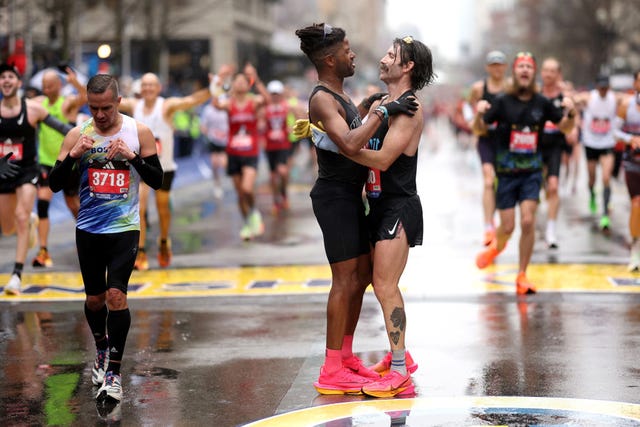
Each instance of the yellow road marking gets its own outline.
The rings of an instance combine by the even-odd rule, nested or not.
[[[640,421],[640,405],[621,402],[563,398],[530,397],[490,396],[475,397],[471,396],[456,397],[373,400],[340,403],[307,408],[275,416],[248,424],[244,427],[262,427],[313,426],[322,425],[332,420],[361,417],[367,414],[380,414],[393,411],[410,411],[407,417],[407,423],[413,413],[418,417],[436,412],[442,421],[442,410],[470,411],[474,409],[491,408],[503,408],[512,409],[515,414],[519,410],[536,409],[556,411],[573,411],[579,413]]]
[[[328,265],[311,266],[285,266],[167,269],[163,270],[135,271],[131,277],[129,294],[130,298],[182,297],[248,295],[317,294],[328,293],[332,275]],[[587,292],[640,293],[640,276],[628,273],[623,265],[578,265],[536,264],[529,267],[528,276],[540,292]],[[442,285],[425,287],[423,280],[418,280],[411,274],[407,274],[401,281],[402,290],[408,294],[431,293],[441,293],[479,294],[495,292],[513,292],[517,267],[512,265],[497,265],[482,271],[477,270],[472,267],[462,273],[464,278],[459,280],[461,272],[453,270],[446,271],[429,280]],[[82,279],[79,272],[62,272],[56,273],[43,271],[23,274],[23,293],[19,297],[0,295],[0,301],[41,300],[80,300],[84,298]],[[0,283],[7,283],[9,275],[0,273]]]

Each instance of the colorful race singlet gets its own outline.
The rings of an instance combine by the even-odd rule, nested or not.
[[[597,89],[590,92],[589,100],[584,111],[582,126],[582,142],[587,147],[595,149],[602,149],[613,148],[616,143],[612,123],[614,123],[617,112],[616,98],[612,91],[608,91],[605,97],[601,97]]]
[[[288,105],[286,101],[283,101],[279,103],[268,104],[265,111],[267,128],[266,129],[266,150],[269,151],[286,150],[291,148],[291,143],[288,137],[287,128],[287,123]]]
[[[38,155],[39,163],[43,165],[50,166],[54,165],[61,148],[64,137],[61,133],[43,123],[39,124],[38,141]],[[52,117],[54,117],[64,123],[69,123],[62,110],[62,106],[64,102],[64,97],[59,96],[53,104],[50,104],[49,99],[45,98],[42,103]]]
[[[156,147],[160,162],[164,172],[174,171],[178,168],[174,158],[174,139],[173,130],[170,124],[168,124],[163,115],[163,106],[166,98],[158,97],[155,102],[154,106],[150,114],[145,114],[144,108],[145,100],[139,100],[135,106],[134,111],[133,118],[138,121],[148,126],[151,130],[156,140]]]
[[[236,101],[232,99],[230,101],[228,114],[229,118],[229,139],[226,151],[228,155],[248,157],[258,156],[259,152],[256,108],[253,99],[247,99],[242,106],[238,105]]]
[[[500,174],[509,174],[536,171],[542,169],[542,157],[538,147],[542,132],[546,121],[557,123],[563,118],[563,110],[554,106],[553,102],[536,92],[530,100],[523,101],[512,95],[504,95],[496,99],[494,103],[484,117],[485,122],[499,122],[496,137],[497,148],[496,153],[496,171]]]
[[[139,206],[139,199],[138,192],[140,181],[140,176],[131,164],[125,159],[106,159],[107,147],[110,141],[121,138],[133,152],[140,152],[140,146],[136,122],[133,118],[122,115],[123,120],[121,129],[116,133],[107,137],[97,134],[93,124],[93,119],[88,120],[80,125],[81,134],[89,136],[95,140],[94,146],[79,159],[78,164],[81,176],[80,185],[80,208],[77,220],[77,227],[85,231],[98,234],[115,233],[140,229]]]

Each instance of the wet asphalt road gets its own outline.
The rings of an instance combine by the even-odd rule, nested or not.
[[[512,292],[464,292],[464,282],[481,277],[472,263],[481,239],[480,200],[480,174],[474,152],[460,151],[442,127],[427,135],[421,155],[419,187],[425,214],[425,246],[412,250],[403,283],[411,283],[405,296],[408,324],[407,346],[420,366],[414,376],[418,397],[517,396],[591,399],[640,403],[640,293],[551,292],[518,299]],[[323,357],[326,294],[130,300],[132,322],[123,367],[124,402],[118,409],[118,425],[191,425],[236,426],[277,414],[324,404],[365,399],[359,396],[319,396],[312,387]],[[89,366],[95,354],[80,302],[16,302],[0,296],[0,419],[3,425],[94,425],[115,424],[97,412]],[[254,265],[300,265],[325,263],[320,232],[313,217],[308,196],[311,179],[304,154],[297,161],[291,211],[280,219],[269,216],[270,198],[263,185],[257,199],[268,223],[265,236],[247,245],[236,236],[240,226],[233,195],[229,191],[222,202],[214,201],[207,182],[187,181],[174,194],[173,236],[175,257],[172,268]],[[533,263],[619,264],[622,272],[626,261],[626,213],[628,203],[622,183],[614,186],[612,235],[604,236],[592,227],[593,220],[586,214],[586,184],[563,206],[559,227],[561,248],[552,253],[538,240]],[[381,312],[371,292],[365,300],[353,349],[366,361],[374,363],[386,353],[387,344]],[[55,226],[50,245],[58,271],[77,271],[72,222],[62,219]],[[15,239],[4,237],[0,239],[0,273],[10,273]],[[518,259],[514,240],[498,262],[511,265]],[[149,241],[154,243],[157,231],[152,213]],[[499,420],[475,421],[474,425],[495,425]],[[177,174],[196,173],[198,168],[185,168]]]

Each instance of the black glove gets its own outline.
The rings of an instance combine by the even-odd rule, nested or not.
[[[407,97],[384,104],[376,108],[377,111],[381,111],[384,115],[385,118],[395,115],[400,114],[405,114],[411,116],[413,116],[419,105],[414,97]]]
[[[7,179],[14,178],[18,175],[21,170],[19,166],[14,163],[10,162],[9,159],[13,153],[11,152],[0,158],[0,179]]]
[[[386,93],[379,92],[372,95],[362,101],[362,106],[366,109],[368,110],[374,102],[381,99],[388,94]]]

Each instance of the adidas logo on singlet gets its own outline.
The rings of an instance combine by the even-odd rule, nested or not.
[[[111,170],[115,169],[114,165],[110,161],[106,163],[103,167],[103,169],[111,169]]]

